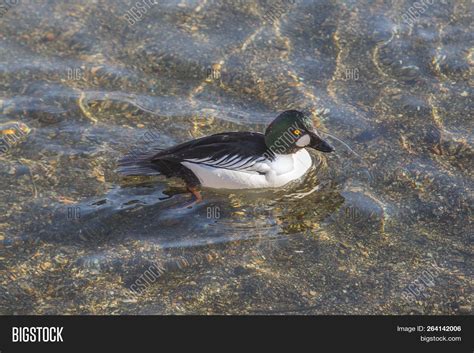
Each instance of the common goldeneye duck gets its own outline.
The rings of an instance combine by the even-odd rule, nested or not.
[[[155,175],[160,174],[170,177],[180,177],[185,181],[188,189],[196,198],[197,203],[202,200],[199,190],[199,186],[222,189],[238,189],[279,188],[301,177],[312,167],[312,159],[306,148],[311,148],[324,152],[332,152],[334,149],[320,137],[314,128],[310,117],[296,110],[289,110],[280,114],[267,128],[264,134],[252,132],[228,132],[216,134],[189,141],[170,148],[140,155],[128,156],[120,160],[118,171],[121,175],[130,176]]]

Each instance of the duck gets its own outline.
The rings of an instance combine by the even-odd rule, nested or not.
[[[194,196],[195,203],[202,202],[201,187],[217,189],[256,189],[279,188],[303,177],[314,164],[308,148],[325,153],[333,152],[334,148],[322,138],[314,127],[310,116],[298,110],[288,110],[279,114],[267,127],[264,134],[256,132],[223,132],[185,142],[166,149],[152,149],[147,152],[129,154],[118,161],[118,173],[123,176],[144,176],[163,175],[168,178],[175,177],[181,178],[186,184],[187,190]]]

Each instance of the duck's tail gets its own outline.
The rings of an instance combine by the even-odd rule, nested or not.
[[[118,173],[124,176],[150,176],[163,174],[159,171],[159,167],[156,163],[152,163],[149,153],[142,153],[140,154],[134,153],[126,156],[119,160],[118,163],[117,173]]]

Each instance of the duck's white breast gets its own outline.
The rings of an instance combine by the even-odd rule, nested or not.
[[[282,186],[301,177],[308,171],[312,164],[312,160],[310,155],[304,148],[293,154],[287,155],[277,155],[273,161],[265,161],[257,163],[248,170],[235,170],[213,167],[208,165],[184,161],[180,163],[190,169],[197,177],[204,187],[227,189],[273,188]]]

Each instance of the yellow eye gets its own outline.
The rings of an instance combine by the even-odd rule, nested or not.
[[[295,135],[299,136],[301,133],[301,131],[297,129],[293,131],[294,135]]]

